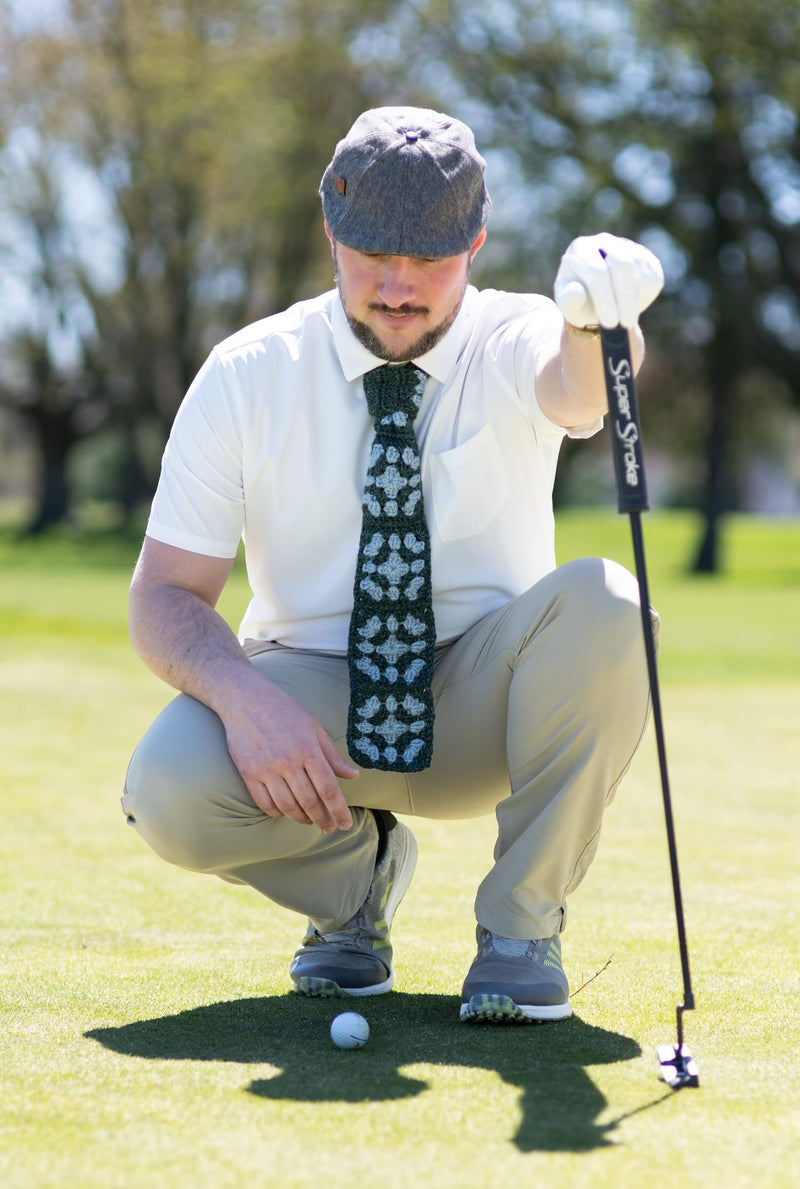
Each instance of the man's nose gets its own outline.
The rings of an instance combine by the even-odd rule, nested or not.
[[[414,304],[416,295],[416,279],[414,262],[411,258],[397,256],[387,258],[382,274],[378,291],[379,299],[386,305],[392,308],[396,308],[405,304]]]

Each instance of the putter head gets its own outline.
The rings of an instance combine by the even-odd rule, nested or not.
[[[676,1090],[686,1086],[699,1087],[699,1074],[697,1066],[686,1045],[666,1044],[658,1046],[657,1051],[661,1068],[661,1078],[672,1088]]]

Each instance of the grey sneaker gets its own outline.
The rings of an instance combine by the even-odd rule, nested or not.
[[[542,940],[522,941],[496,936],[479,925],[477,929],[478,953],[463,984],[460,1017],[462,1021],[502,1023],[526,1023],[567,1018],[572,1014],[567,980],[562,967],[559,936]]]
[[[382,994],[391,990],[394,980],[390,934],[392,920],[413,875],[417,858],[417,843],[411,831],[386,811],[373,811],[379,814],[387,831],[385,852],[375,871],[367,897],[358,913],[338,931],[321,935],[309,922],[309,929],[290,966],[290,974],[296,992],[308,996],[364,996]]]

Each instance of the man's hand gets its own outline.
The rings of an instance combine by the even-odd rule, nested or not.
[[[336,778],[352,779],[358,776],[358,769],[345,760],[318,720],[290,696],[254,672],[255,681],[248,681],[236,706],[225,710],[223,717],[229,752],[255,804],[270,817],[286,817],[301,824],[313,824],[326,833],[352,827],[351,815]]]
[[[575,239],[564,253],[554,286],[555,301],[566,321],[579,328],[598,325],[608,328],[620,325],[629,328],[636,326],[640,315],[657,297],[664,283],[663,269],[656,256],[645,247],[628,239],[602,233]]]

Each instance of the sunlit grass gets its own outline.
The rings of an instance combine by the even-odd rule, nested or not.
[[[299,1000],[288,994],[287,964],[303,922],[252,893],[163,865],[124,824],[117,802],[129,753],[170,693],[132,655],[126,637],[125,596],[136,543],[52,542],[37,548],[0,543],[0,888],[1,1020],[0,1180],[11,1189],[272,1185],[344,1188],[380,1179],[400,1188],[484,1189],[515,1184],[603,1189],[651,1184],[788,1189],[796,1180],[798,939],[796,927],[800,691],[798,525],[732,523],[725,578],[696,580],[684,574],[696,527],[689,518],[651,515],[644,521],[652,594],[662,613],[664,707],[697,1010],[686,1017],[687,1037],[701,1065],[702,1089],[669,1095],[656,1077],[655,1045],[672,1039],[681,986],[654,742],[648,736],[606,820],[599,858],[572,900],[563,951],[574,988],[612,961],[575,999],[576,1019],[562,1025],[521,1031],[461,1027],[455,999],[473,950],[473,891],[491,859],[493,820],[414,824],[421,846],[420,868],[396,921],[397,991],[361,1007],[373,1030],[368,1048],[350,1055],[331,1048],[326,1027],[340,1005]],[[559,558],[601,552],[631,565],[626,517],[572,514],[559,517]],[[236,623],[248,595],[240,566],[223,598],[223,612]]]

